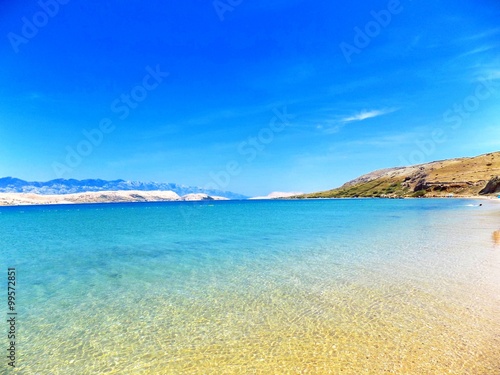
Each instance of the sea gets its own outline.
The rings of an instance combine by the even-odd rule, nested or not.
[[[440,199],[324,199],[320,200],[229,201],[94,204],[0,207],[0,253],[4,290],[0,299],[3,325],[0,373],[56,375],[113,374],[454,374],[500,375],[500,246],[492,233],[500,229],[500,203],[490,200]],[[9,365],[8,314],[15,310],[15,368]],[[8,269],[15,269],[15,306],[9,311],[7,292]]]

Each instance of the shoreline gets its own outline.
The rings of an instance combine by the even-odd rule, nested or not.
[[[96,204],[133,203],[187,202],[228,201],[238,201],[238,199],[231,199],[220,197],[214,197],[203,194],[191,194],[181,197],[170,191],[104,191],[100,192],[92,192],[51,195],[46,195],[30,193],[0,193],[0,207],[52,206],[63,205]],[[246,201],[269,201],[284,200],[289,201],[294,200],[298,201],[315,200],[357,200],[378,199],[387,200],[410,199],[460,199],[490,201],[500,203],[500,199],[496,196],[490,195],[488,196],[479,196],[427,197],[348,197],[324,198],[320,197],[314,198],[305,198],[285,197],[265,199],[243,199]]]
[[[89,204],[102,203],[129,203],[152,202],[213,201],[224,200],[228,200],[228,198],[216,196],[211,196],[201,193],[194,193],[181,196],[172,191],[150,191],[128,190],[120,190],[118,191],[100,191],[76,193],[64,194],[50,194],[46,195],[31,193],[0,193],[0,207],[26,206],[53,205]]]

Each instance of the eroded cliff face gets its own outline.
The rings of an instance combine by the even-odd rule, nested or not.
[[[482,195],[489,194],[495,194],[500,192],[500,178],[499,176],[495,176],[488,182],[484,189],[483,189],[478,193]]]

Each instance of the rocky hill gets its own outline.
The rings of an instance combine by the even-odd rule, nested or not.
[[[379,170],[359,177],[336,189],[299,196],[299,198],[331,198],[354,197],[422,197],[469,196],[496,194],[500,192],[500,152],[494,152],[475,157],[444,160],[413,166],[392,168]]]

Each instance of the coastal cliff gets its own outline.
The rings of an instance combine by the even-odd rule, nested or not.
[[[331,190],[301,195],[296,198],[334,198],[357,197],[387,197],[391,198],[408,197],[423,197],[472,196],[496,194],[500,192],[500,152],[494,152],[474,157],[443,160],[412,166],[383,169],[366,174],[346,183],[340,187]]]

